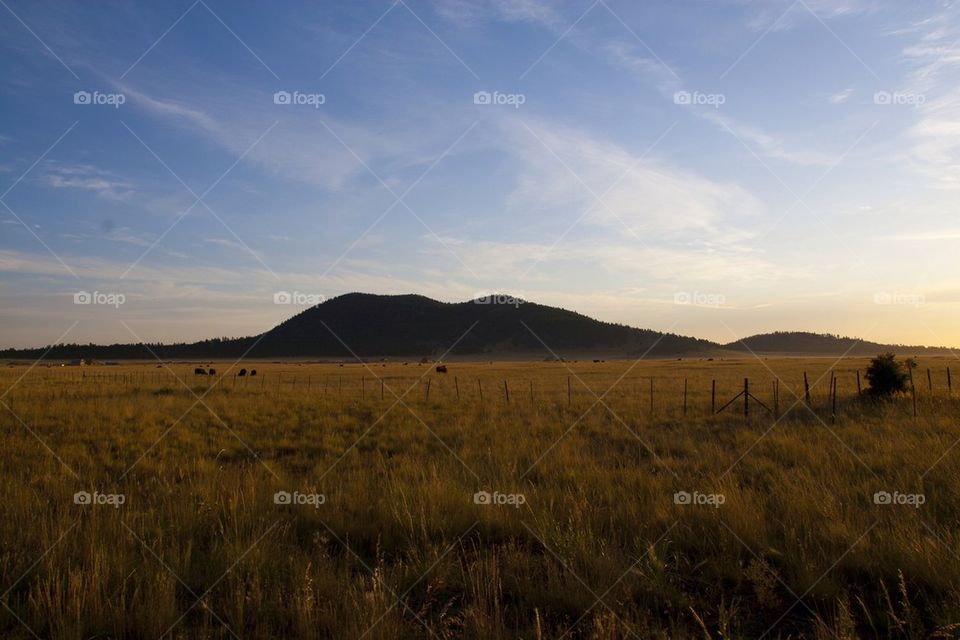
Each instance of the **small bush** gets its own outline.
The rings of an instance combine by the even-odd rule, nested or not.
[[[905,369],[904,365],[897,361],[895,355],[891,353],[886,353],[873,358],[866,372],[866,378],[869,384],[869,393],[876,397],[889,397],[895,394],[907,391],[907,384],[909,375]]]

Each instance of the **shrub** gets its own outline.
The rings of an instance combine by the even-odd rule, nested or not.
[[[894,353],[886,353],[873,358],[866,372],[866,377],[869,384],[869,394],[878,397],[888,397],[907,390],[908,374],[903,364],[897,361]]]

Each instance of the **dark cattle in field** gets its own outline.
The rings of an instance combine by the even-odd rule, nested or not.
[[[252,369],[250,373],[251,376],[255,376],[257,375],[257,371],[256,369]]]
[[[214,368],[210,368],[208,372],[210,376],[211,375],[216,375],[216,371]]]
[[[441,373],[447,373],[447,367],[444,365],[439,365],[437,366],[436,367],[436,372]]]
[[[206,370],[202,368],[195,368],[194,372],[196,376],[197,375],[207,375]]]
[[[240,369],[237,375],[241,377],[245,376],[247,375],[247,371],[245,368],[241,368],[243,369]]]

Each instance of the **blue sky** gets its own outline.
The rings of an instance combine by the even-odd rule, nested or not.
[[[618,322],[727,341],[772,329],[829,331],[903,343],[960,345],[957,244],[960,240],[960,20],[953,2],[780,1],[448,0],[389,2],[292,2],[44,3],[4,0],[0,9],[0,344],[16,346],[85,341],[183,340],[258,333],[298,311],[302,303],[347,292],[418,293],[452,302],[496,290]],[[78,292],[122,295],[122,303],[75,304]],[[292,305],[274,303],[281,291],[297,294]]]

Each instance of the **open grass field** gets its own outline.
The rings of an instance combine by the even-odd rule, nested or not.
[[[0,460],[0,636],[7,638],[702,638],[957,637],[960,632],[960,403],[947,393],[947,359],[921,359],[916,370],[917,414],[909,397],[881,405],[857,398],[856,374],[866,359],[749,359],[744,360],[535,363],[453,363],[445,375],[417,362],[361,365],[242,363],[259,375],[238,379],[230,362],[214,363],[218,376],[193,376],[194,364],[75,367],[15,366],[0,370],[2,449]],[[755,397],[745,418],[742,398],[718,415],[711,414],[713,380],[718,408],[742,390],[745,377]],[[829,399],[830,375],[837,375],[836,416]],[[812,385],[810,404],[803,402],[803,371]],[[773,400],[774,378],[780,378],[779,403]]]

